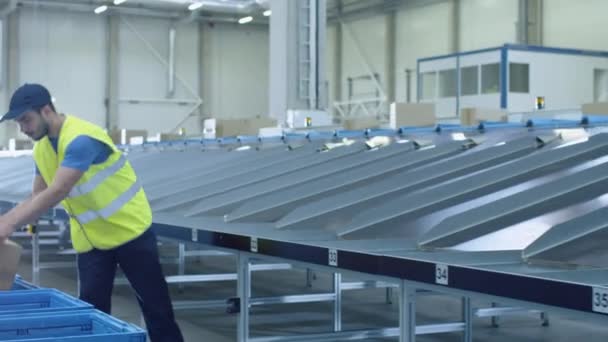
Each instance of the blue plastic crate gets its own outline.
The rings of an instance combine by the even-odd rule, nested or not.
[[[93,309],[92,305],[68,295],[55,289],[33,289],[22,291],[6,291],[0,293],[0,316],[30,313],[45,313],[66,310],[74,310]]]
[[[146,332],[137,326],[122,321],[96,310],[80,310],[78,311],[67,311],[43,314],[29,314],[6,317],[0,317],[0,341],[29,342],[107,342],[146,342]]]
[[[13,283],[11,290],[23,290],[38,289],[39,287],[33,284],[26,281],[18,275],[17,275]]]

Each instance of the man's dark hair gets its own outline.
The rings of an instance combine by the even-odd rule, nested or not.
[[[48,104],[53,111],[54,112],[56,112],[56,110],[53,103],[51,102],[52,103],[48,103]],[[41,110],[44,106],[36,108],[35,107],[35,111],[39,113],[40,114],[41,114]]]

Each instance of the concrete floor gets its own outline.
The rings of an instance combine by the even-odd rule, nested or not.
[[[589,322],[556,314],[550,314],[550,326],[543,327],[537,315],[523,315],[502,317],[498,328],[491,327],[488,318],[474,320],[474,341],[510,342],[515,341],[608,341],[608,325]],[[253,308],[250,315],[252,323],[250,330],[252,337],[326,332],[332,329],[332,303],[320,303],[259,306]],[[382,327],[396,327],[398,323],[398,303],[386,304],[384,289],[346,291],[343,295],[343,330]],[[237,315],[226,313],[224,308],[175,311],[178,321],[187,342],[227,342],[236,341]],[[273,296],[289,294],[316,293],[330,291],[331,283],[329,275],[318,274],[311,289],[305,285],[306,273],[303,269],[285,271],[255,272],[252,277],[254,296]],[[460,299],[437,295],[424,295],[417,298],[417,319],[419,324],[438,323],[458,320],[460,316]],[[172,299],[222,299],[236,296],[236,282],[216,282],[186,286],[181,292],[176,285],[171,285]],[[140,324],[139,308],[128,286],[116,286],[114,290],[113,315],[123,320]],[[76,296],[76,273],[74,269],[55,269],[41,271],[41,286],[52,287]],[[235,272],[235,258],[227,256],[220,256],[188,261],[187,273],[218,273]],[[417,342],[436,342],[461,341],[461,333],[448,333],[435,335],[417,336]],[[25,255],[21,263],[20,274],[27,280],[31,280],[31,258]],[[167,274],[175,274],[175,265],[165,265]],[[473,301],[473,307],[488,307],[489,303]],[[399,338],[386,338],[367,341],[397,341]],[[45,256],[42,260],[56,260],[55,256]]]

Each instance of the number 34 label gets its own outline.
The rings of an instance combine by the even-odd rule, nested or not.
[[[608,288],[601,288],[593,287],[592,306],[592,310],[596,312],[604,313],[608,314]]]
[[[447,265],[443,264],[436,264],[436,271],[435,275],[436,277],[435,281],[437,284],[444,285],[448,285],[449,283],[448,279],[449,275],[449,269]]]

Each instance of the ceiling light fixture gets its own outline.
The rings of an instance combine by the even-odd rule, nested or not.
[[[270,10],[266,10],[262,13],[264,14],[262,15],[267,17],[271,15],[272,11]]]
[[[252,16],[248,16],[246,17],[240,18],[238,21],[239,24],[245,24],[250,22],[254,19],[253,18]]]
[[[104,5],[100,6],[94,9],[94,13],[96,14],[100,14],[104,12],[108,9],[108,6]]]
[[[193,11],[194,11],[202,7],[202,2],[193,2],[188,6],[188,10]]]
[[[114,0],[113,3],[115,5],[119,5],[127,1],[128,0]]]

